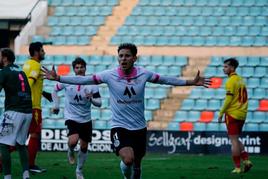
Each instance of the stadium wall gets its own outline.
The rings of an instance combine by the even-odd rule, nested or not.
[[[230,153],[230,141],[227,136],[226,132],[192,132],[170,131],[148,131],[147,136],[147,152],[158,153],[173,154],[178,153],[201,154],[225,154]],[[42,129],[42,134],[41,151],[67,151],[68,147],[67,144],[67,133],[66,129]],[[246,149],[249,153],[258,154],[268,154],[268,132],[244,132],[241,139],[244,144]],[[90,143],[88,149],[92,152],[112,152],[112,148],[110,138],[110,130],[93,130],[93,134],[92,143]],[[79,147],[77,145],[77,150]]]

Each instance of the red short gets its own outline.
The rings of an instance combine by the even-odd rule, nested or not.
[[[42,119],[42,111],[39,109],[32,109],[32,119],[29,130],[29,133],[41,133]]]
[[[237,135],[241,134],[242,130],[245,120],[238,120],[227,114],[225,116],[225,121],[227,128],[228,135]]]

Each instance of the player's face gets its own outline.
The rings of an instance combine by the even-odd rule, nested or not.
[[[85,76],[86,67],[81,64],[76,64],[74,69],[75,75]]]
[[[227,75],[232,74],[230,73],[234,72],[234,68],[227,63],[224,63],[223,70],[223,72]]]
[[[45,56],[45,52],[43,48],[40,48],[39,52],[38,53],[38,58],[40,61],[44,60]]]
[[[118,61],[121,68],[124,72],[130,72],[130,70],[131,70],[133,66],[135,61],[136,61],[137,57],[132,55],[131,51],[128,49],[121,49],[118,54]]]

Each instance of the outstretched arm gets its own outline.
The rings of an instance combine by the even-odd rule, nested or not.
[[[54,65],[51,70],[46,69],[48,68],[42,67],[43,74],[44,72],[43,76],[45,79],[58,81],[62,83],[72,84],[83,85],[87,85],[96,84],[96,81],[94,80],[94,76],[59,76],[56,72]]]
[[[193,80],[185,80],[179,79],[175,77],[161,76],[157,81],[157,83],[164,84],[172,85],[177,86],[200,86],[209,87],[210,83],[211,85],[211,80],[207,78],[200,76],[200,71],[198,70],[197,74]]]

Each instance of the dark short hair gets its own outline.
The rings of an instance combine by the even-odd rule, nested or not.
[[[1,50],[1,54],[3,57],[7,57],[7,60],[12,63],[14,63],[15,59],[15,56],[13,50],[12,50],[9,48],[2,48]]]
[[[85,60],[80,57],[76,57],[74,61],[72,63],[73,70],[77,64],[81,64],[82,65],[86,68],[86,64],[87,65],[85,61]]]
[[[29,46],[29,51],[31,58],[34,54],[34,52],[39,52],[40,50],[43,46],[44,45],[40,42],[32,42]]]
[[[135,56],[137,55],[137,48],[135,44],[129,43],[123,43],[119,45],[118,48],[118,54],[120,50],[123,49],[129,49],[134,57]]]
[[[234,67],[235,70],[239,65],[239,62],[234,58],[229,58],[225,60],[224,59],[224,63]]]

